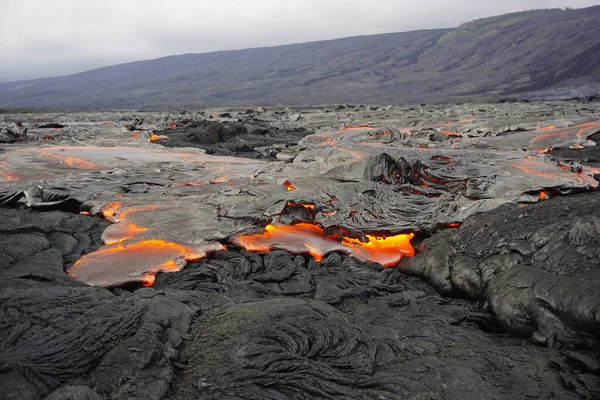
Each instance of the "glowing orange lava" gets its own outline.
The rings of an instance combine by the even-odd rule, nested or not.
[[[557,128],[554,126],[549,126],[544,128],[538,129],[538,131],[549,132],[553,133],[546,133],[540,134],[536,136],[530,140],[530,144],[534,145],[535,143],[549,139],[568,135],[572,135],[580,139],[584,138],[585,135],[596,129],[600,128],[600,122],[589,122],[565,128]]]
[[[53,158],[59,159],[63,163],[71,167],[79,169],[100,169],[104,168],[103,166],[81,158],[69,156],[53,153],[54,149],[50,148],[51,149],[43,149],[40,151],[40,155]]]
[[[0,169],[0,182],[15,181],[19,180],[22,178],[17,175],[9,171]],[[0,168],[5,168],[7,163],[7,160],[3,160],[5,161],[0,162]]]
[[[366,129],[370,129],[371,128],[367,125],[348,125],[350,126],[345,126],[340,132],[348,130]]]
[[[140,134],[141,136],[141,131],[137,131],[131,138],[131,139],[135,139],[139,138]]]
[[[101,212],[105,219],[112,221],[112,219],[116,212],[116,210],[122,206],[122,202],[114,202],[104,206],[101,210]]]
[[[441,133],[447,136],[454,137],[462,138],[464,136],[460,133],[448,131],[441,131]]]
[[[292,201],[288,201],[286,204],[290,207],[302,207],[309,211],[313,211],[315,209],[316,205],[312,203],[296,203]]]
[[[531,159],[527,158],[527,159],[518,160],[518,162],[513,163],[509,164],[525,173],[545,178],[555,179],[559,177],[566,177],[573,178],[573,174],[569,171],[566,171],[560,168],[556,167],[556,171],[551,171],[550,165],[544,162]]]
[[[159,141],[160,140],[165,140],[170,139],[166,136],[162,135],[156,135],[152,134],[148,140],[149,140],[149,142]]]
[[[281,185],[285,186],[288,191],[292,191],[296,190],[296,188],[294,184],[291,181],[287,180]]]
[[[357,239],[345,238],[342,240],[342,244],[351,248],[354,251],[352,255],[360,259],[376,262],[388,267],[395,266],[404,256],[413,257],[415,253],[410,241],[414,237],[414,233],[384,237],[379,237],[366,235],[368,242],[362,242]]]
[[[304,223],[294,225],[267,225],[262,233],[236,236],[232,239],[232,243],[250,252],[264,252],[276,249],[285,250],[293,254],[309,254],[319,261],[330,252],[338,252],[356,257],[363,260],[370,260],[386,266],[394,266],[405,256],[414,257],[414,249],[409,241],[414,237],[414,233],[389,236],[378,236],[366,235],[367,241],[363,242],[358,239],[348,237],[344,237],[338,242],[338,235],[326,235],[323,229],[318,224]]]
[[[209,180],[209,183],[212,184],[216,184],[229,182],[231,179],[231,178],[227,176],[223,176],[213,179]]]
[[[69,275],[90,285],[94,286],[113,287],[132,282],[141,282],[145,284],[154,283],[148,276],[155,275],[160,272],[173,272],[181,270],[188,261],[195,262],[206,256],[208,252],[223,249],[222,244],[210,244],[194,248],[177,243],[156,239],[150,239],[134,243],[102,247],[97,251],[86,255],[76,262],[68,271]]]
[[[546,192],[542,191],[539,194],[539,199],[542,200],[546,200],[550,199],[550,197]]]
[[[132,239],[149,230],[147,228],[138,226],[134,224],[130,223],[117,223],[112,225],[111,225],[103,232],[102,236],[102,240],[106,245],[115,244],[120,244],[124,242]]]

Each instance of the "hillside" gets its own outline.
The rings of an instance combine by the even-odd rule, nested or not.
[[[546,93],[587,94],[600,91],[600,5],[584,9],[531,11],[476,20],[453,29],[440,29],[376,35],[264,48],[174,56],[107,67],[63,77],[0,84],[0,108],[35,107],[102,109],[113,108],[165,108],[285,104],[448,102],[491,100],[525,94]]]

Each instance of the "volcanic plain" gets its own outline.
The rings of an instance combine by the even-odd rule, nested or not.
[[[0,396],[7,399],[283,399],[292,398],[437,399],[600,398],[600,194],[600,101],[394,106],[351,105],[216,109],[197,111],[5,112],[0,115]]]

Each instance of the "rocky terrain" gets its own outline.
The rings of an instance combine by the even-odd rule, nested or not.
[[[600,93],[600,6],[575,10],[537,10],[476,20],[452,29],[440,29],[366,36],[274,47],[174,56],[107,67],[68,76],[0,84],[0,108],[27,107],[31,108],[102,109],[162,109],[254,105],[359,103],[392,104],[489,101],[502,98],[567,99]]]
[[[172,112],[16,112],[0,114],[0,387],[6,399],[371,398],[375,399],[536,398],[594,399],[600,397],[600,278],[600,196],[597,191],[600,174],[600,102],[573,102],[398,106],[337,105],[306,108],[238,108]]]

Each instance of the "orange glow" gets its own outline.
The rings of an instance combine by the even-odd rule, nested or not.
[[[145,274],[141,282],[141,286],[145,287],[149,287],[153,285],[156,279],[155,275],[151,274]]]
[[[440,155],[431,157],[431,159],[438,162],[449,163],[453,161],[453,160],[451,157],[439,156]]]
[[[597,189],[599,185],[599,182],[594,179],[594,177],[587,174],[582,171],[581,172],[577,172],[576,175],[578,179],[579,180],[591,186],[593,189]]]
[[[360,129],[369,129],[371,128],[367,125],[348,125],[350,126],[345,126],[341,131],[349,130]]]
[[[111,221],[117,210],[119,208],[122,206],[122,202],[114,202],[104,206],[101,210],[102,215],[103,214],[104,218],[110,221]]]
[[[538,153],[545,154],[553,150],[553,148],[551,147],[544,149],[538,149],[536,150]]]
[[[86,215],[90,216],[92,214],[88,211],[80,211],[80,213],[78,214],[82,215]]]
[[[530,159],[523,159],[515,163],[511,163],[510,165],[528,174],[534,175],[545,178],[555,179],[558,177],[566,177],[573,178],[573,174],[569,171],[565,171],[557,167],[556,168],[556,172],[549,172],[550,168],[547,164],[543,162]]]
[[[43,140],[47,141],[50,140],[54,140],[54,136],[48,135],[47,135],[43,137]]]
[[[287,180],[281,185],[285,186],[288,191],[292,191],[296,190],[296,188],[294,184],[291,181]]]
[[[546,200],[550,199],[550,197],[546,192],[542,191],[539,194],[539,199],[542,200]]]
[[[588,171],[589,170],[594,174],[600,174],[600,168],[596,168],[587,166],[585,167]]]
[[[162,135],[156,135],[152,134],[149,139],[149,142],[152,142],[161,140],[165,140],[169,139],[169,137]]]
[[[130,240],[147,231],[148,231],[148,228],[138,226],[134,224],[128,223],[118,223],[109,226],[102,234],[102,240],[106,245],[115,244],[120,244],[126,241]]]
[[[589,122],[566,128],[557,128],[554,126],[550,126],[542,128],[537,131],[552,132],[554,133],[546,133],[538,135],[530,140],[530,144],[552,138],[568,135],[574,135],[578,138],[582,138],[589,132],[596,129],[600,128],[600,122]]]
[[[441,133],[447,136],[454,137],[462,138],[464,136],[460,133],[459,133],[448,131],[442,131]]]
[[[413,233],[385,237],[379,236],[366,235],[367,241],[363,242],[356,238],[343,237],[340,244],[337,235],[326,235],[323,229],[318,224],[300,223],[295,225],[267,225],[262,233],[236,236],[232,239],[232,243],[250,252],[265,252],[276,249],[285,250],[293,254],[309,254],[319,261],[330,252],[338,252],[356,257],[363,260],[370,260],[386,266],[394,266],[405,256],[414,257],[414,249],[409,241],[414,237]]]
[[[456,228],[460,227],[461,224],[459,223],[451,223],[447,225],[447,227],[452,228]]]
[[[232,178],[225,176],[221,176],[223,177],[220,177],[210,180],[209,181],[210,184],[216,184],[229,182],[231,179]]]
[[[131,139],[135,139],[139,138],[140,134],[141,136],[141,131],[137,131],[131,138]]]
[[[19,176],[9,171],[3,170],[1,168],[5,168],[7,163],[7,160],[5,160],[1,162],[0,163],[0,182],[12,181],[16,181],[21,179]]]
[[[219,244],[209,244],[197,249],[177,243],[154,239],[150,239],[134,243],[102,247],[97,251],[86,255],[76,262],[67,273],[73,277],[93,286],[113,287],[132,282],[141,282],[146,285],[154,282],[148,275],[155,275],[160,272],[173,272],[181,270],[187,262],[195,262],[205,257],[209,251],[216,251],[224,248]]]
[[[173,187],[177,187],[194,186],[202,186],[204,183],[200,181],[194,181],[185,183],[178,184],[174,184]]]
[[[362,242],[357,239],[349,238],[343,238],[342,244],[351,248],[354,251],[352,255],[360,259],[376,262],[388,267],[395,266],[404,256],[413,257],[415,253],[410,241],[414,237],[414,233],[385,237],[379,237],[366,235],[368,242]]]
[[[312,203],[296,203],[292,201],[288,201],[287,204],[288,207],[302,207],[309,211],[313,211],[315,209],[316,205]]]
[[[304,244],[304,245],[308,250],[308,254],[312,256],[315,260],[317,262],[321,262],[323,258],[323,255],[321,255],[318,249],[308,244]]]
[[[171,126],[169,127],[173,128],[177,128],[177,124],[173,123],[169,125]]]
[[[129,207],[117,210],[113,216],[112,221],[116,223],[120,222],[125,220],[129,214],[140,212],[149,211],[153,211],[159,208],[157,205],[150,204],[145,206],[139,207]]]
[[[58,159],[63,163],[71,167],[79,169],[101,169],[105,167],[94,163],[81,158],[52,153],[50,149],[43,149],[40,151],[40,155]]]

